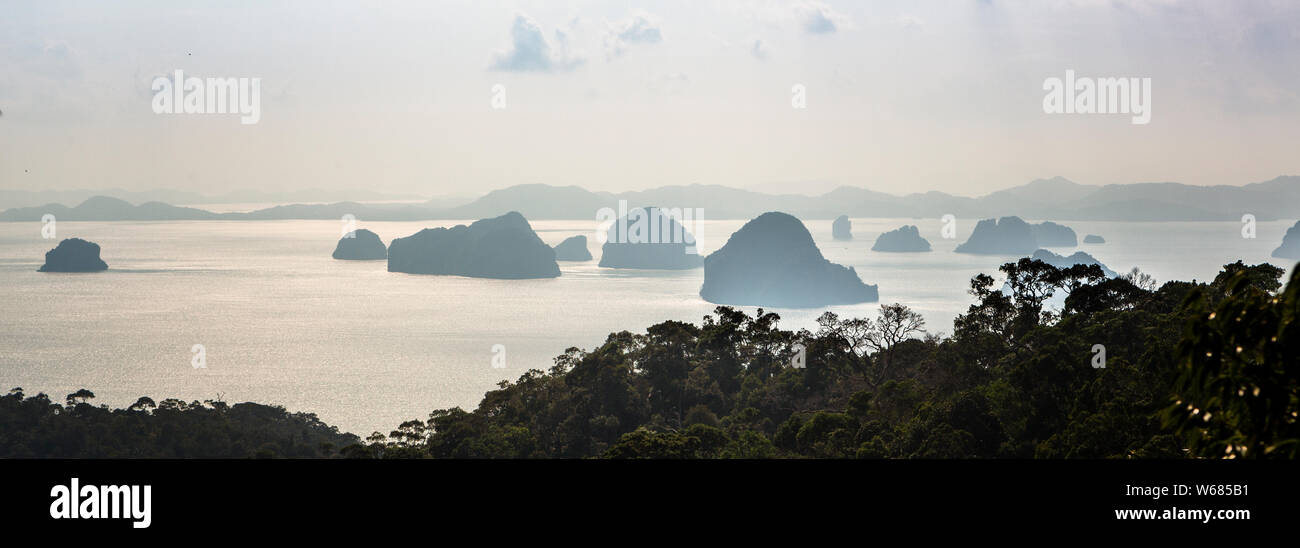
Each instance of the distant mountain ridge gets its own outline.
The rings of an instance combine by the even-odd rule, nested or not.
[[[0,207],[8,208],[41,206],[50,203],[79,203],[96,196],[110,196],[133,203],[160,202],[171,204],[217,204],[262,203],[363,201],[408,201],[423,200],[428,197],[405,193],[385,193],[366,189],[344,190],[331,190],[315,188],[289,191],[268,191],[257,189],[231,190],[216,194],[207,194],[191,191],[160,189],[135,191],[118,188],[97,190],[81,189],[59,190],[0,189]],[[442,197],[450,206],[469,202],[473,198]]]
[[[112,221],[127,220],[134,221],[157,220],[206,220],[219,219],[222,215],[198,209],[174,206],[159,202],[147,202],[137,205],[115,198],[103,196],[94,196],[71,208],[58,204],[50,204],[46,206],[10,209],[0,213],[0,221],[40,221],[44,214],[52,214],[58,220],[97,221]]]
[[[1170,183],[1083,185],[1058,176],[972,198],[932,191],[898,196],[856,187],[841,187],[821,195],[769,194],[717,185],[677,185],[620,193],[590,191],[577,186],[525,184],[492,191],[464,205],[444,208],[445,199],[416,204],[366,204],[354,202],[285,205],[244,213],[217,213],[150,202],[135,206],[115,198],[95,197],[73,208],[57,204],[0,211],[0,221],[37,221],[47,212],[62,220],[235,220],[336,219],[347,213],[368,221],[458,220],[490,218],[515,210],[529,219],[595,219],[596,211],[624,200],[633,207],[652,205],[663,207],[703,208],[705,219],[752,219],[767,211],[782,210],[803,219],[833,219],[839,216],[937,218],[949,214],[962,218],[990,218],[1006,216],[1063,221],[1238,221],[1247,213],[1262,221],[1300,219],[1300,176],[1281,176],[1268,181],[1238,186],[1198,186]]]

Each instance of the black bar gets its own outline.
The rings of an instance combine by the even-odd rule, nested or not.
[[[132,536],[213,529],[214,524],[231,533],[289,529],[314,523],[360,531],[384,531],[402,524],[452,523],[461,519],[545,524],[549,520],[624,520],[651,512],[671,521],[694,515],[720,519],[728,514],[755,519],[766,514],[774,523],[813,519],[822,532],[861,530],[865,523],[997,526],[992,531],[1025,526],[1082,527],[1090,531],[1112,529],[1172,532],[1283,530],[1300,510],[1295,495],[1300,484],[1292,463],[1235,461],[717,461],[259,461],[99,461],[67,461],[4,461],[2,465],[11,488],[9,516],[19,525],[55,532],[91,531]],[[69,484],[75,476],[81,485],[151,485],[151,523],[147,529],[133,528],[131,519],[55,519],[50,516],[52,486]],[[1172,519],[1117,520],[1115,511],[1128,509],[1249,510],[1249,519],[1224,520]],[[1226,495],[1196,495],[1197,486],[1228,486]],[[1169,489],[1158,498],[1130,488]],[[1190,495],[1175,495],[1176,484],[1189,486]],[[1242,486],[1246,491],[1233,496],[1233,486]]]

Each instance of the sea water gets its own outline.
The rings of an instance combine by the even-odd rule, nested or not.
[[[338,221],[58,222],[56,240],[42,239],[40,223],[0,223],[0,391],[20,386],[30,395],[42,390],[58,401],[81,387],[95,392],[95,402],[124,407],[139,397],[261,402],[316,414],[324,421],[360,435],[391,430],[404,420],[426,417],[431,410],[455,406],[471,409],[501,380],[513,380],[529,369],[548,369],[569,346],[592,350],[614,331],[640,332],[663,320],[698,322],[716,306],[699,298],[703,269],[684,271],[615,270],[596,267],[600,254],[595,221],[533,221],[540,237],[551,246],[572,235],[587,234],[593,262],[560,262],[561,278],[536,280],[499,280],[388,273],[384,261],[338,261],[329,257],[343,229]],[[942,239],[940,219],[853,219],[854,240],[832,241],[830,220],[804,222],[830,261],[854,267],[865,282],[878,285],[881,303],[904,303],[924,315],[930,332],[951,333],[953,317],[970,306],[969,279],[977,273],[997,274],[997,266],[1015,257],[956,254],[953,249],[968,237],[975,223],[958,220],[956,239]],[[1290,270],[1292,263],[1268,258],[1291,222],[1259,222],[1256,239],[1243,239],[1239,223],[1190,222],[1178,223],[1067,222],[1079,235],[1100,234],[1108,243],[1053,250],[1061,255],[1085,250],[1119,273],[1136,266],[1160,280],[1211,280],[1225,262],[1270,262]],[[69,236],[99,243],[110,271],[84,274],[38,273],[45,252]],[[877,235],[906,224],[916,224],[934,248],[929,253],[880,253],[869,250]],[[776,309],[784,329],[815,328],[815,318],[828,309],[844,316],[875,317],[880,302],[815,309]],[[426,227],[455,225],[459,222],[361,222],[356,226],[376,231],[386,243]],[[709,220],[700,225],[700,242],[707,251],[719,248],[744,220]],[[204,353],[203,368],[196,368],[196,347]]]

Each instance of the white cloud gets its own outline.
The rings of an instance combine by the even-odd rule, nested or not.
[[[624,54],[633,44],[652,44],[663,41],[661,26],[657,18],[644,12],[637,12],[627,19],[610,24],[605,36],[605,50],[607,59],[614,59]]]
[[[849,21],[847,17],[837,12],[829,6],[816,0],[804,0],[794,5],[794,11],[796,19],[804,31],[813,34],[822,34],[835,33],[840,29],[849,27]]]
[[[109,91],[109,86],[96,80],[91,86],[92,74],[87,74],[84,50],[73,46],[62,40],[42,40],[5,43],[0,42],[0,65],[6,68],[0,72],[0,103],[17,119],[29,119],[30,114],[39,113],[38,119],[84,120],[86,116],[99,115],[108,110],[88,106],[93,99],[98,99]]]
[[[769,52],[768,48],[765,42],[761,38],[755,40],[750,48],[750,52],[756,59],[764,60],[768,58]]]
[[[516,13],[511,32],[511,46],[495,54],[490,69],[509,72],[562,72],[571,70],[581,65],[585,60],[579,55],[569,52],[569,36],[566,30],[556,28],[554,40],[548,40],[540,25],[524,13]]]

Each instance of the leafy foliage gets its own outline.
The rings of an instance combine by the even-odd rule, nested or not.
[[[318,420],[314,414],[288,413],[283,408],[244,402],[231,406],[221,401],[190,402],[170,399],[157,403],[146,396],[124,410],[91,405],[94,393],[84,388],[66,396],[66,404],[55,403],[42,393],[27,398],[20,387],[0,397],[0,458],[270,458],[277,457],[316,458],[336,456],[339,449],[355,444],[358,439]]]
[[[1197,288],[1188,297],[1191,321],[1178,348],[1179,374],[1175,388],[1176,400],[1165,412],[1166,421],[1184,436],[1192,454],[1203,457],[1277,457],[1296,458],[1300,451],[1300,347],[1300,269],[1293,275],[1282,295],[1273,295],[1279,270],[1268,265],[1243,268],[1240,262],[1225,269],[1213,284],[1232,296],[1213,305],[1207,288]]]

